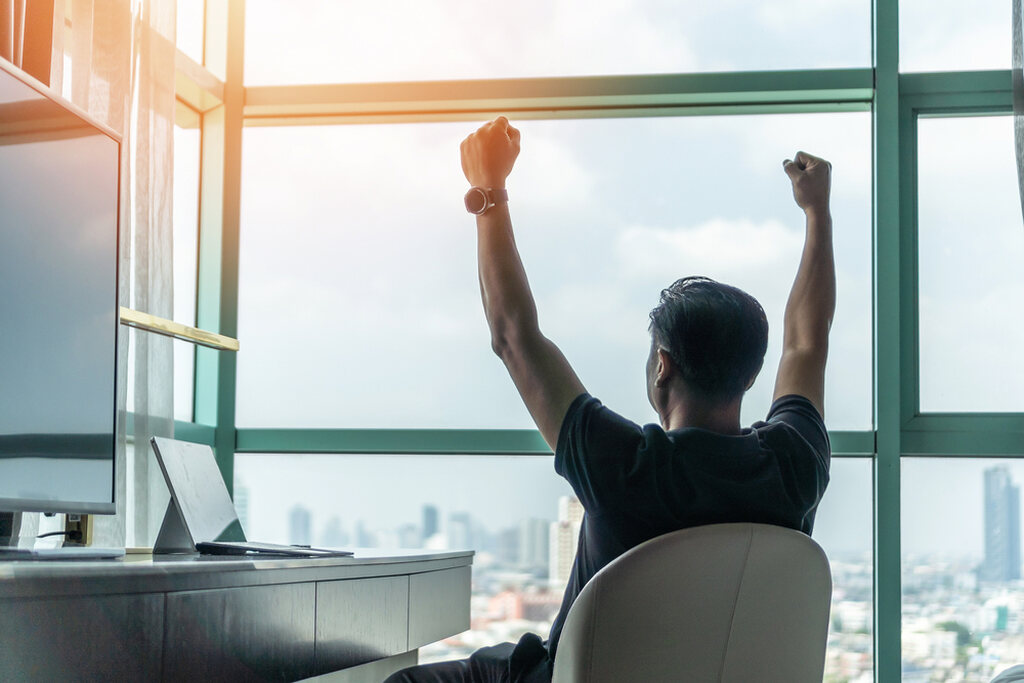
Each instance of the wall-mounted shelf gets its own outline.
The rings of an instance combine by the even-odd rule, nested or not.
[[[120,323],[129,326],[196,344],[219,350],[238,352],[239,348],[239,341],[233,338],[181,324],[176,322],[124,307],[120,307]]]

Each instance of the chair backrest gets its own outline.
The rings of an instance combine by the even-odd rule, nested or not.
[[[632,681],[748,682],[753,680],[820,683],[823,673],[832,587],[830,567],[822,549],[805,534],[778,526],[740,523],[696,527],[667,534],[638,545],[605,567],[585,586],[569,612],[558,645],[554,667],[554,683],[596,683]]]

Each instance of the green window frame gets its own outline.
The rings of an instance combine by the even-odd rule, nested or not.
[[[901,675],[900,463],[903,457],[1024,457],[1024,413],[921,413],[919,405],[917,242],[917,120],[924,116],[971,116],[1012,112],[1012,90],[1010,70],[899,74],[899,0],[872,0],[873,68],[854,69],[522,79],[507,80],[243,87],[245,0],[207,0],[204,65],[178,53],[179,116],[197,116],[202,131],[197,326],[231,336],[237,336],[239,211],[241,184],[241,140],[243,126],[377,123],[419,121],[478,121],[501,112],[519,118],[578,118],[871,111],[873,131],[873,278],[874,430],[830,432],[835,457],[872,457],[874,488],[874,668],[876,681],[898,681]],[[236,453],[543,455],[551,453],[535,430],[393,429],[315,429],[235,428],[236,361],[233,354],[196,349],[193,422],[175,422],[177,438],[212,445],[230,490]],[[430,103],[421,99],[429,87]]]

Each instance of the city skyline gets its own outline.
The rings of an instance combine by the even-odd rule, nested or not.
[[[554,474],[550,457],[474,456],[284,456],[260,455],[239,457],[235,490],[243,493],[237,503],[245,531],[252,540],[289,543],[287,521],[276,515],[277,501],[299,500],[314,512],[313,538],[317,543],[329,519],[361,520],[365,531],[372,527],[390,530],[422,519],[424,505],[443,511],[469,512],[489,530],[516,527],[525,518],[556,520],[558,499],[573,492],[566,482]],[[906,556],[938,556],[968,558],[981,562],[984,557],[984,471],[995,464],[1007,468],[1014,481],[1024,481],[1024,461],[984,458],[943,458],[941,470],[932,466],[932,458],[904,458],[902,553]],[[832,468],[832,481],[818,510],[813,536],[830,556],[848,557],[871,552],[871,462],[865,458],[834,458]],[[329,477],[314,478],[315,487],[302,471],[337,467],[357,479],[367,484],[358,494],[338,498],[336,482]],[[389,474],[408,463],[409,476],[423,482],[420,496],[387,497]],[[248,475],[277,472],[273,488],[250,485]],[[500,478],[506,485],[494,489],[466,487],[458,482],[483,482]],[[438,460],[462,466],[463,478],[452,479]],[[435,493],[450,504],[433,503],[426,497]],[[356,531],[350,525],[350,542],[355,544]]]

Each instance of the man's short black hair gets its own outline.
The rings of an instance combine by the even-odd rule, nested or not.
[[[767,347],[768,323],[763,309],[757,300],[742,290],[702,276],[693,276],[680,279],[661,292],[660,302],[650,313],[650,330],[654,342],[667,350],[689,388],[710,400],[730,400],[742,395],[761,368]]]

